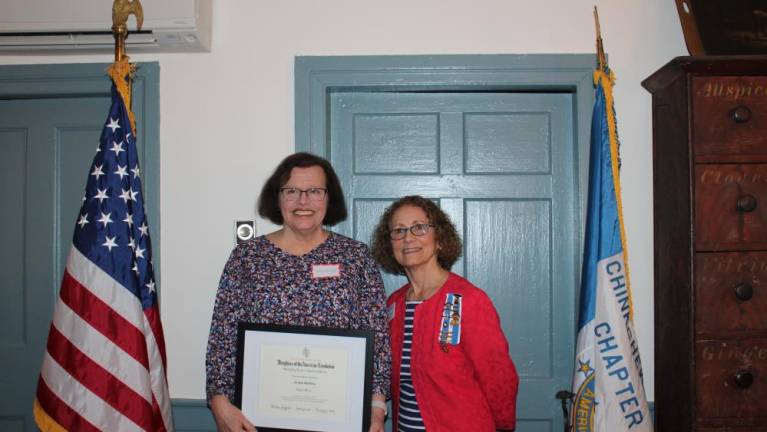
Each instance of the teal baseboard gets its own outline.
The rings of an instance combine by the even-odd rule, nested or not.
[[[206,404],[206,401],[201,399],[173,399],[172,403],[176,432],[216,432],[216,427],[212,415]],[[655,411],[654,402],[648,402],[653,420],[655,417]]]
[[[175,427],[176,432],[216,432],[216,426],[211,413],[206,404],[206,401],[202,399],[172,399],[172,405]]]

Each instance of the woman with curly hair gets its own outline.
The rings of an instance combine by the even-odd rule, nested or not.
[[[508,344],[501,328],[498,315],[489,298],[483,291],[450,270],[461,254],[462,244],[454,226],[444,212],[432,201],[419,196],[406,196],[393,203],[383,214],[373,234],[372,251],[374,257],[386,272],[408,276],[408,283],[392,294],[387,300],[392,359],[391,387],[394,431],[481,431],[514,430],[516,421],[516,400],[519,378],[508,352]]]

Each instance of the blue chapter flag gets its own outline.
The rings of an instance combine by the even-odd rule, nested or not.
[[[113,82],[111,107],[101,134],[99,146],[87,176],[85,194],[74,228],[74,235],[46,345],[33,410],[36,423],[41,431],[173,431],[173,424],[166,375],[166,354],[152,263],[151,245],[144,204],[135,132],[129,107],[130,89],[127,77],[133,67],[126,62],[118,62],[109,69]]]
[[[596,91],[591,130],[589,186],[585,244],[582,273],[576,358],[573,382],[574,400],[572,418],[573,432],[587,432],[653,431],[653,427],[644,389],[640,353],[633,322],[633,310],[626,254],[626,245],[621,207],[619,172],[618,142],[612,94],[613,75],[606,65],[595,71],[594,76]]]

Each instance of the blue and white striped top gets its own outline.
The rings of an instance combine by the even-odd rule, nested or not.
[[[425,431],[425,427],[420,412],[411,375],[411,349],[415,310],[417,305],[421,303],[420,301],[406,301],[404,324],[404,334],[400,378],[400,389],[398,423],[398,432]]]

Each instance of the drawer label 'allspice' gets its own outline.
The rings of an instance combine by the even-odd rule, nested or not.
[[[762,97],[767,96],[767,81],[763,82],[745,82],[733,83],[730,81],[718,81],[712,80],[706,82],[706,84],[697,91],[697,96],[709,98],[737,99],[751,97]]]

